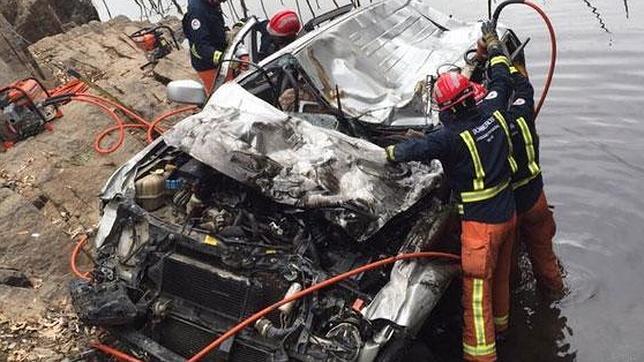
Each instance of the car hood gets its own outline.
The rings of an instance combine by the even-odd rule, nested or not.
[[[426,81],[427,75],[435,75],[441,66],[447,64],[464,65],[463,52],[474,46],[480,35],[480,24],[460,22],[431,8],[428,1],[416,0],[387,0],[359,9],[299,42],[297,48],[291,50],[300,63],[330,103],[335,104],[335,87],[340,88],[342,108],[348,114],[370,123],[389,125],[423,125],[428,122],[427,117],[414,110],[412,102],[419,82]]]
[[[350,236],[359,241],[368,239],[393,217],[409,208],[438,187],[442,177],[442,170],[438,161],[428,165],[417,163],[391,165],[386,162],[383,149],[367,141],[348,136],[336,131],[318,127],[298,118],[287,115],[251,94],[234,82],[222,86],[211,98],[203,111],[180,122],[163,136],[166,143],[183,151],[220,172],[259,191],[276,202],[306,209],[322,209],[329,220],[344,229]]]

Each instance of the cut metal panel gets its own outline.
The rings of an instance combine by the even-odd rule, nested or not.
[[[350,137],[337,131],[317,127],[303,120],[289,116],[249,93],[236,83],[229,83],[222,86],[213,96],[203,111],[181,122],[163,136],[166,142],[230,177],[260,191],[277,202],[303,208],[325,208],[327,219],[339,226],[358,241],[365,241],[397,214],[405,211],[440,185],[442,169],[437,161],[430,165],[411,163],[394,166],[385,161],[383,149],[365,140]]]

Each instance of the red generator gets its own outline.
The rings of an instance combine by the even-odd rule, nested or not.
[[[27,78],[13,83],[0,89],[0,141],[6,148],[16,142],[40,133],[45,127],[47,123],[57,118],[63,117],[61,111],[54,105],[47,105],[46,101],[49,97],[49,93],[39,80],[35,78]]]

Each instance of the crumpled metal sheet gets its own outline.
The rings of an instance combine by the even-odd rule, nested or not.
[[[447,264],[442,261],[410,260],[412,261],[399,261],[395,263],[390,275],[390,280],[378,293],[369,305],[363,309],[362,314],[369,320],[383,319],[391,321],[402,327],[407,327],[410,334],[415,335],[442,296],[449,283],[457,274],[459,269],[457,264]]]
[[[294,54],[309,75],[331,103],[335,103],[333,92],[336,85],[341,89],[343,110],[353,116],[359,116],[363,121],[382,124],[410,125],[426,124],[425,115],[411,109],[411,103],[417,83],[436,73],[439,66],[448,63],[464,64],[463,53],[474,45],[480,34],[480,23],[466,24],[453,19],[431,8],[428,1],[416,0],[386,0],[356,11],[342,20],[331,25],[307,41],[299,48],[294,50]],[[442,27],[450,30],[445,32]]]
[[[442,169],[438,161],[428,165],[413,163],[393,166],[386,162],[383,149],[367,141],[347,136],[339,132],[314,126],[307,122],[284,113],[251,94],[234,82],[222,86],[212,97],[203,111],[180,122],[163,136],[166,143],[178,148],[220,172],[259,191],[276,202],[303,208],[325,208],[328,219],[346,230],[349,235],[359,241],[369,238],[394,216],[408,209],[423,197],[438,187],[442,177]]]

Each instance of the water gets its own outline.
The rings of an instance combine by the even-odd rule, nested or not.
[[[542,144],[542,162],[549,201],[554,205],[558,228],[556,250],[567,271],[566,281],[572,292],[561,302],[553,307],[541,304],[528,287],[519,293],[512,318],[512,328],[508,342],[500,355],[507,361],[644,361],[644,176],[644,21],[644,2],[637,0],[535,0],[549,13],[557,30],[559,46],[559,62],[553,86],[538,121]],[[533,38],[527,50],[528,68],[537,89],[542,86],[549,59],[547,35],[539,18],[528,8],[512,5],[503,13],[502,22],[514,28],[520,36]],[[488,12],[483,0],[435,0],[435,8],[466,20],[480,19]],[[138,10],[130,5],[132,0],[107,0],[135,17]],[[282,6],[278,0],[265,0],[269,13]],[[261,15],[257,1],[247,0],[254,12]],[[332,2],[320,0],[321,5],[328,7]],[[286,0],[287,5],[294,7],[294,1]]]
[[[640,1],[610,0],[559,0],[555,1],[538,1],[552,18],[558,35],[559,59],[555,80],[538,122],[542,143],[542,163],[549,202],[554,205],[558,228],[556,250],[567,270],[566,281],[572,292],[560,304],[550,307],[538,304],[531,292],[520,293],[513,317],[513,326],[503,358],[509,361],[644,361],[644,196],[644,141],[644,22],[644,3]],[[520,36],[533,38],[527,50],[528,66],[533,81],[538,89],[543,83],[549,59],[547,37],[541,22],[530,9],[512,4],[502,16],[502,21],[515,29]],[[483,1],[451,1],[440,7],[460,18],[475,19],[485,12]]]

